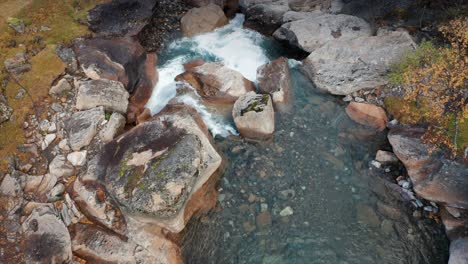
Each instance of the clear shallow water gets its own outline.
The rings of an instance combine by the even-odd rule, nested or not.
[[[358,125],[348,119],[344,111],[344,105],[338,98],[318,93],[313,86],[299,71],[297,63],[291,61],[293,85],[293,106],[288,113],[276,113],[277,128],[272,142],[258,143],[248,143],[236,136],[231,120],[213,113],[196,98],[183,96],[178,99],[198,109],[214,135],[218,135],[216,145],[227,161],[219,186],[220,194],[218,206],[210,215],[192,221],[187,230],[183,247],[186,263],[260,263],[264,264],[299,263],[446,263],[447,245],[443,238],[441,230],[432,227],[429,220],[412,218],[410,210],[385,189],[384,181],[369,169],[368,164],[378,149],[385,146],[385,134],[372,131]],[[171,44],[160,58],[160,69],[161,80],[149,104],[154,114],[176,95],[173,77],[183,71],[181,64],[194,59],[202,58],[208,61],[222,61],[254,81],[256,68],[279,55],[281,51],[275,43],[254,32],[240,28],[242,17],[237,17],[230,25],[223,29],[191,39],[182,39]],[[391,214],[380,212],[382,207],[388,208]],[[284,209],[292,208],[286,217]]]

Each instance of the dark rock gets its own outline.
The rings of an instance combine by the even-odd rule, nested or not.
[[[275,0],[268,0],[266,1],[241,1],[240,3],[241,9],[246,16],[246,26],[257,30],[265,34],[269,35],[282,25],[282,18],[285,13],[289,11],[288,0],[273,1]]]
[[[144,106],[149,99],[158,80],[158,75],[156,67],[157,61],[157,56],[153,53],[146,53],[145,49],[134,40],[125,38],[117,38],[111,39],[95,38],[93,39],[80,41],[76,43],[75,48],[79,61],[86,74],[93,79],[100,79],[102,78],[121,82],[130,94],[130,99],[127,116],[128,122],[133,123],[136,119],[144,110]]]
[[[271,94],[274,104],[285,104],[289,103],[290,98],[291,94],[291,78],[287,58],[282,57],[262,66],[257,69],[257,79],[259,92],[264,93]]]
[[[99,5],[93,9],[88,14],[88,21],[90,29],[100,35],[109,36],[133,36],[139,33],[144,26],[148,23],[153,13],[154,8],[157,6],[157,1],[151,0],[119,0]]]
[[[56,211],[50,206],[41,206],[34,209],[30,216],[25,221],[22,225],[22,229],[24,233],[24,251],[26,263],[67,263],[72,261],[72,255],[70,235],[64,223],[60,220]]]

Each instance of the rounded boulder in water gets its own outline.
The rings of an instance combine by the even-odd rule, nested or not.
[[[210,32],[217,28],[225,25],[229,22],[222,9],[218,6],[214,4],[210,4],[203,7],[198,8],[194,8],[190,10],[182,17],[181,22],[181,26],[184,36],[190,37],[204,33]]]

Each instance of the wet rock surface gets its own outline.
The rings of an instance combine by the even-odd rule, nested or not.
[[[194,88],[195,88],[200,96],[205,99],[212,102],[227,103],[233,103],[239,96],[255,89],[253,83],[245,78],[242,74],[223,65],[222,63],[213,62],[211,63],[205,63],[200,66],[195,67],[188,71],[176,77],[176,80],[180,81],[184,81],[190,84]]]
[[[288,59],[282,57],[262,66],[257,69],[257,79],[259,92],[264,93],[270,94],[276,107],[290,103],[292,90],[291,85],[291,79],[288,62]]]
[[[199,8],[194,8],[190,10],[182,17],[181,21],[181,25],[182,33],[187,37],[193,37],[193,36],[213,31],[215,29],[223,26],[228,24],[228,20],[223,11],[218,5],[213,4],[209,4]]]

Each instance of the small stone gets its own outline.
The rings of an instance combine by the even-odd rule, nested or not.
[[[263,212],[268,211],[268,204],[264,203],[261,203],[260,211]]]
[[[379,162],[375,160],[373,160],[372,162],[371,160],[371,165],[375,167],[376,168],[381,168],[382,164]]]
[[[15,96],[15,99],[20,100],[18,99],[23,99],[27,92],[25,89],[21,88],[20,88],[18,92]]]
[[[285,200],[292,199],[295,197],[295,191],[292,189],[288,189],[286,190],[280,191],[279,195],[281,199]]]
[[[47,135],[46,135],[42,143],[42,150],[48,149],[47,148],[56,138],[56,134],[49,134]]]
[[[46,119],[42,121],[41,122],[39,125],[39,129],[43,132],[47,132],[49,128],[50,124],[50,122]]]
[[[70,148],[68,144],[68,139],[64,139],[60,141],[58,145],[61,150],[66,151],[70,151]]]
[[[115,136],[119,134],[124,129],[126,122],[126,121],[125,117],[121,114],[114,112],[111,116],[109,120],[103,129],[100,131],[99,136],[104,143],[107,143],[113,140]]]
[[[272,222],[271,218],[271,214],[267,211],[261,213],[256,216],[256,222],[257,228],[261,230],[265,230],[269,228],[270,227]]]
[[[82,166],[86,164],[87,151],[79,151],[71,153],[67,156],[67,160],[74,166]]]
[[[355,99],[355,103],[356,102],[360,103],[365,102],[365,99],[364,99],[360,97],[355,97],[354,101]]]
[[[394,153],[386,151],[380,150],[378,150],[376,156],[375,160],[383,164],[397,163],[399,160]]]
[[[55,133],[57,131],[57,127],[55,123],[51,123],[48,129],[48,132],[51,133]]]
[[[344,102],[348,102],[353,101],[353,97],[350,95],[346,95],[343,99]]]
[[[429,206],[426,206],[422,209],[427,212],[432,212],[433,211],[433,207]]]
[[[294,213],[292,208],[289,206],[287,206],[287,207],[283,209],[280,213],[280,216],[284,217],[289,216],[294,214],[292,213]]]
[[[49,94],[52,95],[60,95],[64,93],[72,90],[72,87],[68,81],[64,78],[63,78],[54,86],[51,87],[49,91]]]
[[[253,194],[250,194],[248,200],[250,203],[254,203],[257,199],[257,196]]]

